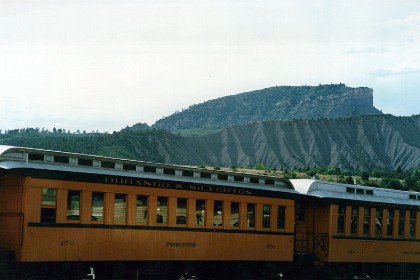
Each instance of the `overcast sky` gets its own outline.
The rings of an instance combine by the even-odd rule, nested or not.
[[[369,87],[374,89],[374,106],[386,113],[407,117],[420,112],[420,0],[352,0],[275,0],[271,1],[165,0],[151,1],[129,0],[70,0],[40,1],[0,0],[0,130],[29,127],[62,128],[73,131],[80,130],[118,131],[126,126],[141,122],[151,125],[159,119],[191,105],[220,97],[278,85],[310,85],[342,83],[352,87]]]

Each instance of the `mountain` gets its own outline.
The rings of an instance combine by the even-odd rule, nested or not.
[[[152,127],[172,131],[199,129],[217,129],[234,125],[271,120],[286,120],[319,117],[326,117],[331,118],[364,115],[378,115],[383,114],[373,106],[373,90],[365,87],[355,88],[347,87],[343,84],[335,84],[331,85],[307,86],[279,86],[223,97],[192,106],[187,109],[157,121]]]
[[[409,170],[420,168],[420,115],[408,117],[397,117],[389,115],[378,115],[330,119],[324,118],[287,121],[274,121],[258,122],[242,125],[237,125],[222,129],[216,133],[200,136],[186,137],[163,130],[153,129],[126,129],[110,134],[93,133],[89,134],[47,133],[27,129],[0,134],[0,144],[24,146],[92,154],[165,163],[228,167],[253,166],[257,163],[263,163],[267,168],[288,169],[323,166],[339,167],[344,170],[369,170],[376,167],[380,167],[392,170]]]
[[[279,168],[292,169],[305,167],[328,166],[335,166],[347,170],[369,170],[375,167],[379,167],[394,170],[398,168],[405,170],[420,168],[420,115],[409,117],[397,117],[389,115],[380,115],[378,116],[362,116],[346,118],[259,122],[245,125],[238,125],[223,129],[216,133],[187,139],[191,143],[187,146],[194,146],[201,162],[211,166],[252,166],[256,163],[261,163],[270,168]]]

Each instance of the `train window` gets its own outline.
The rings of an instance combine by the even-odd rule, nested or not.
[[[338,208],[338,215],[337,232],[339,234],[343,234],[345,233],[345,229],[346,211],[346,206],[344,205],[339,205]]]
[[[252,183],[259,184],[259,178],[251,177],[250,178],[250,182]]]
[[[104,168],[108,168],[113,169],[115,168],[115,164],[114,162],[110,162],[102,161],[101,163],[101,167]]]
[[[265,228],[270,228],[271,209],[271,205],[265,204],[263,204],[263,218],[262,216],[263,223],[262,227]]]
[[[239,227],[239,208],[240,204],[237,202],[231,202],[231,206],[230,221],[230,226],[233,227]]]
[[[44,155],[42,154],[31,154],[31,152],[28,156],[28,160],[33,161],[44,161]]]
[[[286,207],[284,206],[278,206],[278,211],[277,224],[277,228],[280,229],[285,229],[285,213]]]
[[[170,169],[164,168],[163,171],[164,174],[167,175],[175,175],[176,171],[175,173],[175,169]]]
[[[148,201],[148,197],[143,195],[137,195],[136,204],[136,223],[146,223],[147,221],[147,213]]]
[[[355,193],[355,188],[347,187],[346,190],[347,193]]]
[[[409,200],[410,199],[416,200],[416,195],[414,195],[410,194],[409,196]]]
[[[305,204],[298,202],[296,205],[296,217],[297,221],[301,221],[299,222],[305,221]]]
[[[59,163],[64,163],[68,164],[69,163],[69,159],[68,157],[54,156],[54,162]]]
[[[256,205],[254,204],[247,204],[247,227],[250,228],[254,228],[255,226],[255,211]]]
[[[156,167],[146,166],[144,166],[143,171],[149,173],[156,173]]]
[[[364,194],[365,192],[365,190],[363,189],[358,189],[357,187],[356,192],[358,194]]]
[[[377,208],[376,211],[376,217],[375,228],[375,232],[376,236],[382,236],[382,232],[383,216],[383,209]]]
[[[187,223],[187,199],[183,198],[177,198],[176,218],[176,224],[181,225],[186,225]]]
[[[366,195],[374,195],[374,191],[372,190],[366,190]]]
[[[182,171],[182,176],[189,177],[193,177],[194,175],[195,174],[191,171],[186,170]]]
[[[92,207],[91,211],[92,219],[94,219],[96,221],[101,222],[103,221],[104,209],[104,193],[102,192],[92,192]]]
[[[358,221],[359,211],[358,207],[353,206],[351,209],[351,234],[353,235],[357,235],[358,233]]]
[[[416,220],[416,211],[410,211],[410,215],[409,228],[409,234],[411,238],[414,238],[415,236]]]
[[[69,190],[67,194],[67,220],[80,220],[80,191]]]
[[[205,221],[205,200],[201,200],[199,199],[197,200],[196,201],[196,225],[200,225],[200,226],[204,225]]]
[[[237,181],[242,182],[244,181],[244,177],[242,176],[234,176],[234,181],[235,181],[239,182]]]
[[[393,236],[393,232],[394,218],[394,210],[390,209],[391,210],[388,210],[387,228],[387,235],[389,236]]]
[[[211,179],[211,173],[203,172],[201,172],[200,175],[201,178]]]
[[[228,180],[228,175],[222,174],[218,174],[217,177],[219,180]]]
[[[223,224],[223,202],[221,201],[214,201],[214,206],[213,221],[213,225],[216,226],[222,226]]]
[[[87,159],[78,159],[78,165],[87,166],[93,166],[93,160]]]
[[[43,188],[42,191],[41,215],[41,222],[46,223],[55,223],[56,221],[56,189],[50,188]]]
[[[132,164],[123,164],[123,170],[130,171],[136,171],[136,165]]]
[[[405,233],[405,213],[407,213],[403,210],[399,210],[399,213],[398,234],[399,237],[404,237]]]
[[[370,235],[370,225],[371,211],[370,207],[364,207],[363,227],[363,234],[366,235]]]
[[[126,194],[115,194],[114,203],[114,222],[125,222],[126,220],[127,203],[127,198]]]
[[[274,180],[270,179],[266,179],[265,182],[266,185],[274,185],[275,181],[274,183]]]
[[[168,204],[168,198],[166,197],[158,197],[157,206],[157,218],[156,222],[160,224],[166,224],[167,222]]]

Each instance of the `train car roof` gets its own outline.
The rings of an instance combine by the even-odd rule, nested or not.
[[[196,184],[207,184],[230,187],[229,186],[267,191],[286,192],[286,193],[297,194],[289,180],[273,176],[247,173],[232,171],[214,170],[203,168],[186,166],[155,163],[143,161],[115,158],[84,154],[31,148],[0,145],[0,170],[27,169],[48,171],[71,172],[117,176],[135,178],[180,181]]]
[[[396,204],[417,206],[420,207],[420,192],[408,191],[380,188],[365,186],[345,184],[340,183],[306,179],[292,179],[291,181],[296,191],[302,194],[328,200],[328,199],[337,200],[347,200],[367,202],[377,203]]]

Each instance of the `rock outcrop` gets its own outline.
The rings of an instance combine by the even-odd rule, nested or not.
[[[344,117],[362,115],[378,115],[383,114],[373,106],[373,90],[365,87],[357,88],[347,87],[343,84],[333,85],[307,86],[298,87],[288,86],[274,87],[220,98],[199,104],[160,120],[155,123],[153,127],[172,131],[193,129],[220,128],[227,127],[238,124],[245,124],[253,122],[272,120],[280,120],[303,119],[318,117]]]
[[[369,170],[375,167],[381,167],[394,170],[400,167],[403,171],[420,167],[420,115],[409,117],[398,117],[387,115],[381,116],[369,116],[333,119],[326,119],[291,121],[278,121],[260,122],[252,124],[235,126],[223,129],[217,133],[193,138],[187,138],[188,146],[193,147],[190,152],[194,152],[199,158],[197,163],[213,166],[252,166],[256,163],[262,163],[270,168],[279,168],[292,169],[301,167],[334,166],[344,169]]]

